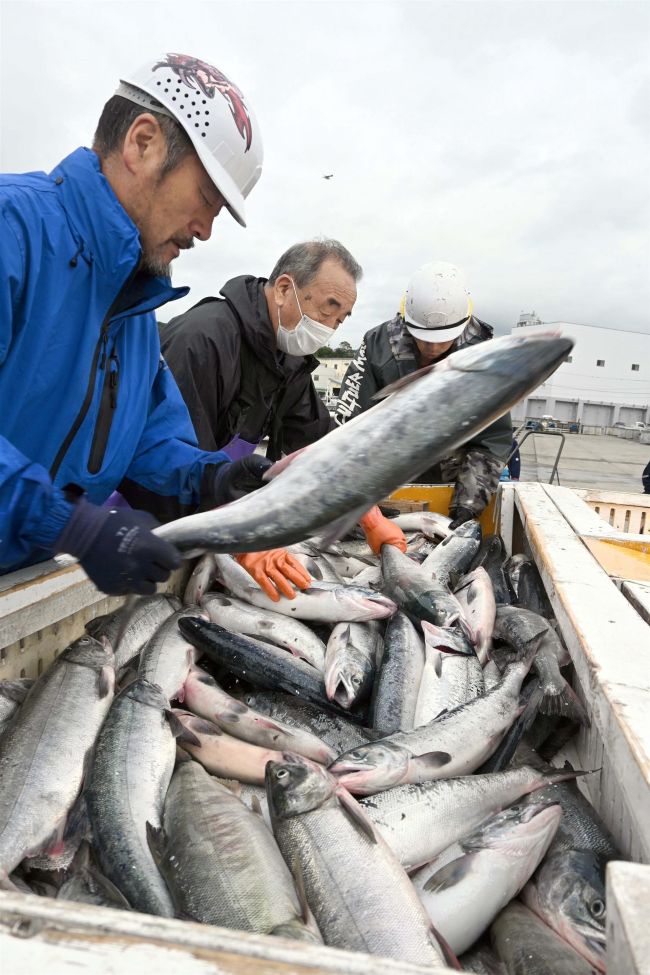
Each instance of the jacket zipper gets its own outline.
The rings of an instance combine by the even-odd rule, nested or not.
[[[116,346],[113,345],[104,377],[100,404],[87,467],[90,474],[95,474],[100,471],[104,458],[117,404],[117,397],[119,381],[119,359],[116,353]],[[103,365],[99,364],[101,369],[105,363],[105,348],[103,358]]]
[[[62,443],[56,455],[50,470],[50,478],[54,481],[65,455],[82,424],[92,403],[95,387],[99,355],[102,354],[100,369],[104,370],[106,361],[106,350],[108,339],[108,331],[112,315],[121,294],[128,286],[137,273],[137,266],[129,275],[118,292],[102,323],[99,337],[92,360],[89,380],[85,396],[78,414]]]

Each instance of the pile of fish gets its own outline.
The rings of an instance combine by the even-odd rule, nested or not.
[[[357,530],[335,543],[316,535],[289,548],[313,576],[310,589],[273,603],[229,554],[210,553],[197,562],[183,600],[161,594],[140,599],[124,618],[124,610],[89,622],[86,634],[62,652],[37,681],[0,683],[0,886],[381,955],[423,965],[443,965],[474,972],[543,973],[605,971],[605,864],[619,852],[575,782],[583,773],[548,763],[588,717],[565,676],[568,662],[535,563],[521,554],[508,559],[498,536],[483,536],[476,520],[451,530],[449,520],[432,512],[390,513],[407,535],[407,552],[385,545],[377,558]]]

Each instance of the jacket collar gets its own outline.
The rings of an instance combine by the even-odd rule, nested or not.
[[[418,361],[418,352],[415,340],[406,327],[406,323],[399,312],[395,317],[387,323],[388,336],[392,354],[398,360],[413,359]],[[473,345],[492,338],[493,330],[491,326],[472,315],[469,323],[459,337],[455,339],[451,347],[435,361],[439,362],[446,358],[454,352],[466,346]]]
[[[69,155],[51,172],[50,177],[60,197],[76,247],[76,253],[63,256],[74,268],[80,260],[91,266],[96,265],[106,280],[109,304],[118,304],[121,311],[134,314],[152,310],[168,301],[185,296],[190,289],[185,287],[173,288],[169,278],[149,275],[137,272],[141,254],[140,240],[137,228],[120,203],[108,181],[102,173],[98,156],[91,149],[79,148]]]

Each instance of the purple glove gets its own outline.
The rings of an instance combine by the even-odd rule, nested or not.
[[[132,593],[147,595],[155,592],[157,583],[167,580],[171,572],[181,564],[181,556],[172,545],[152,534],[152,530],[159,523],[147,512],[121,508],[101,508],[81,498],[76,503],[71,517],[55,545],[55,552],[64,552],[76,557],[93,583],[104,593],[114,596]]]

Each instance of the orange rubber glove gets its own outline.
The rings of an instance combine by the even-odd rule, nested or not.
[[[295,598],[295,590],[294,586],[302,590],[308,588],[311,582],[311,577],[302,564],[293,556],[284,549],[279,548],[260,552],[242,553],[235,556],[236,561],[250,574],[270,599],[277,602],[281,594],[290,599]]]
[[[358,521],[365,534],[367,542],[375,555],[379,555],[382,545],[387,544],[394,545],[405,554],[407,545],[406,539],[401,529],[382,514],[378,506],[374,506]]]

